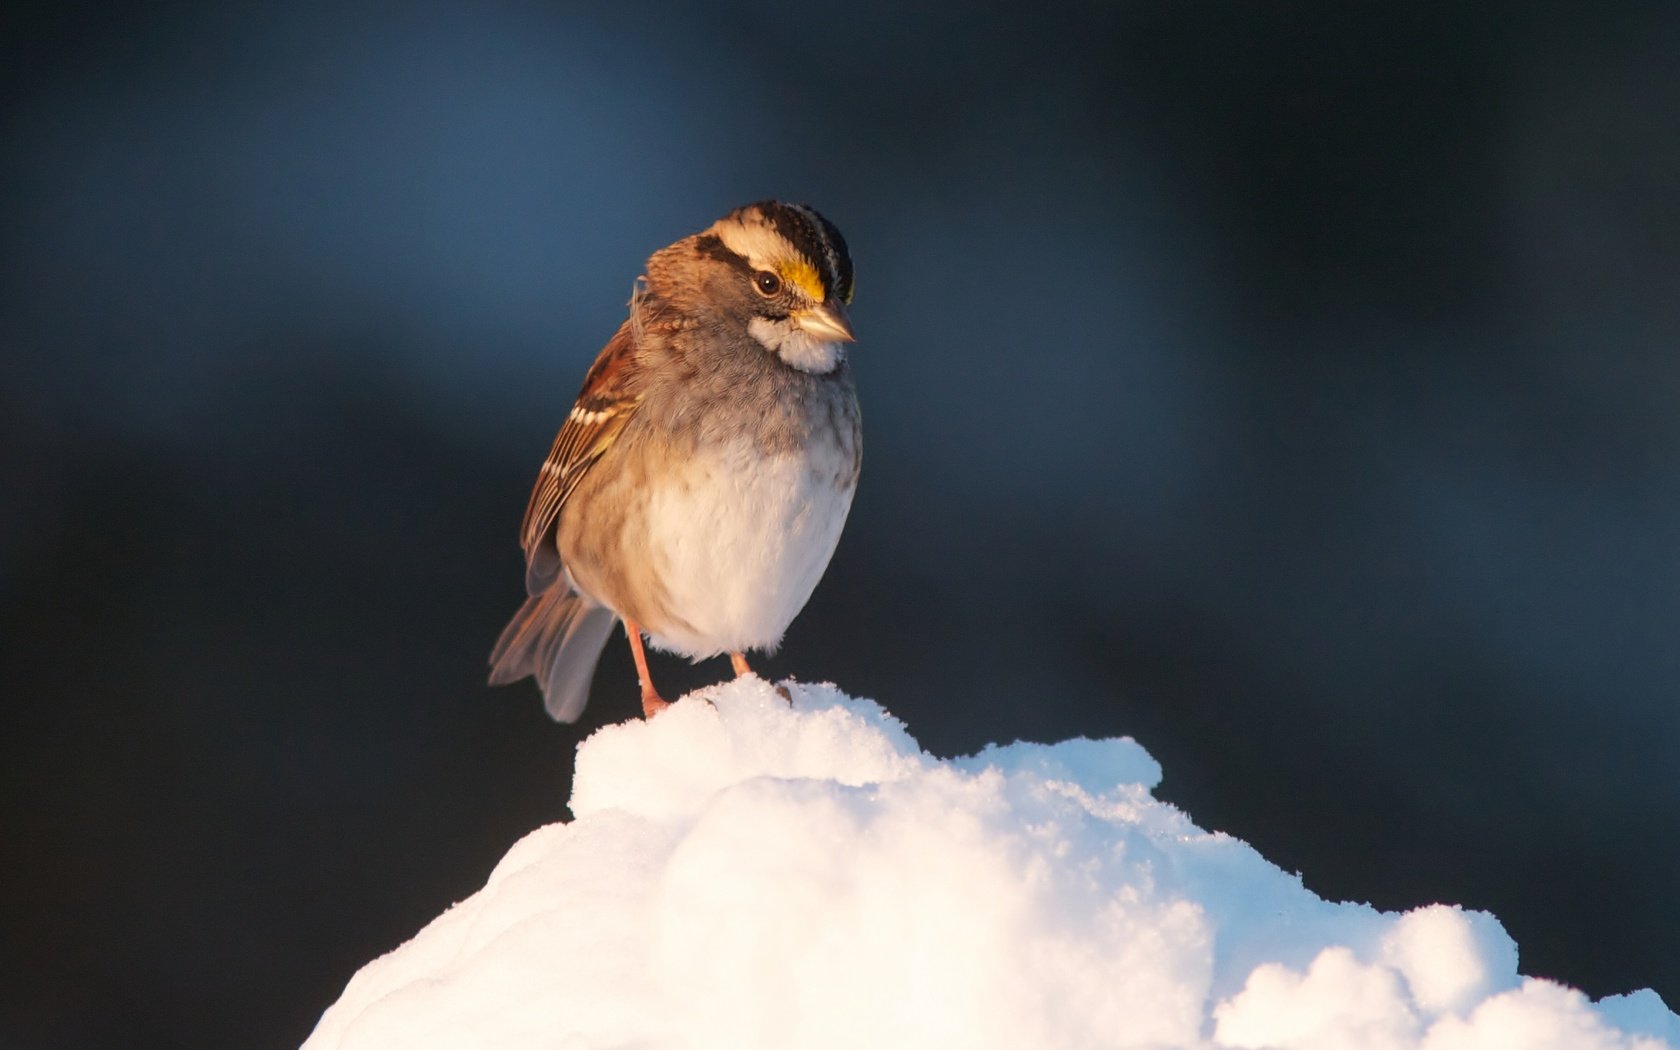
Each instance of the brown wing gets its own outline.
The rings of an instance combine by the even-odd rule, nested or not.
[[[521,539],[528,565],[526,583],[529,594],[536,595],[547,589],[559,577],[560,561],[554,533],[559,514],[580,480],[611,446],[642,401],[636,374],[635,347],[631,324],[627,321],[604,347],[587,374],[580,395],[559,432],[536,480],[521,527]]]

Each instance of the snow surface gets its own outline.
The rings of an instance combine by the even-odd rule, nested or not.
[[[578,748],[571,822],[537,829],[512,847],[483,889],[356,974],[305,1045],[309,1048],[669,1048],[1102,1047],[1651,1050],[1680,1047],[1680,1020],[1649,990],[1597,1002],[1558,984],[1518,976],[1516,947],[1493,916],[1436,904],[1398,915],[1320,899],[1238,839],[1205,831],[1152,795],[1161,767],[1132,739],[990,746],[976,756],[943,762],[926,754],[885,710],[830,687],[791,683],[793,707],[759,679],[747,678],[692,694],[649,722],[636,720],[598,730]]]

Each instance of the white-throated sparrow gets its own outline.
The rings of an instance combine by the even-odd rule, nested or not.
[[[623,620],[635,660],[646,717],[667,706],[650,681],[642,639],[696,661],[728,652],[737,675],[748,673],[745,650],[772,650],[812,593],[833,552],[855,491],[861,456],[860,414],[844,346],[854,338],[845,310],[853,295],[852,263],[840,231],[810,207],[767,200],[736,209],[705,230],[652,254],[630,300],[629,317],[596,358],[539,474],[522,525],[528,599],[501,634],[490,656],[492,685],[534,676],[554,719],[571,722],[582,712],[597,660],[616,620]]]

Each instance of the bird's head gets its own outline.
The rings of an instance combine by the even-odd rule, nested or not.
[[[740,328],[789,366],[813,374],[831,373],[844,358],[844,344],[855,339],[846,311],[853,292],[853,267],[844,238],[833,224],[809,206],[764,200],[735,209],[707,229],[660,252],[649,261],[648,277],[652,290],[706,323]]]

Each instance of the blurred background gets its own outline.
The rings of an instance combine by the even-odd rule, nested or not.
[[[477,887],[520,834],[563,818],[575,743],[638,706],[626,647],[611,643],[583,724],[552,725],[533,687],[485,688],[486,652],[523,593],[517,527],[534,472],[648,253],[744,202],[771,195],[812,202],[840,225],[854,248],[867,463],[851,522],[824,583],[768,669],[879,698],[940,756],[1014,739],[1133,734],[1166,766],[1161,795],[1304,877],[1317,893],[1399,909],[1440,900],[1493,911],[1521,945],[1523,969],[1603,995],[1650,985],[1680,1006],[1680,470],[1680,6],[1660,5],[1086,3],[1078,6],[504,3],[26,4],[0,16],[0,834],[5,838],[0,1046],[296,1046],[354,971]],[[664,658],[655,669],[670,694],[728,673]]]

